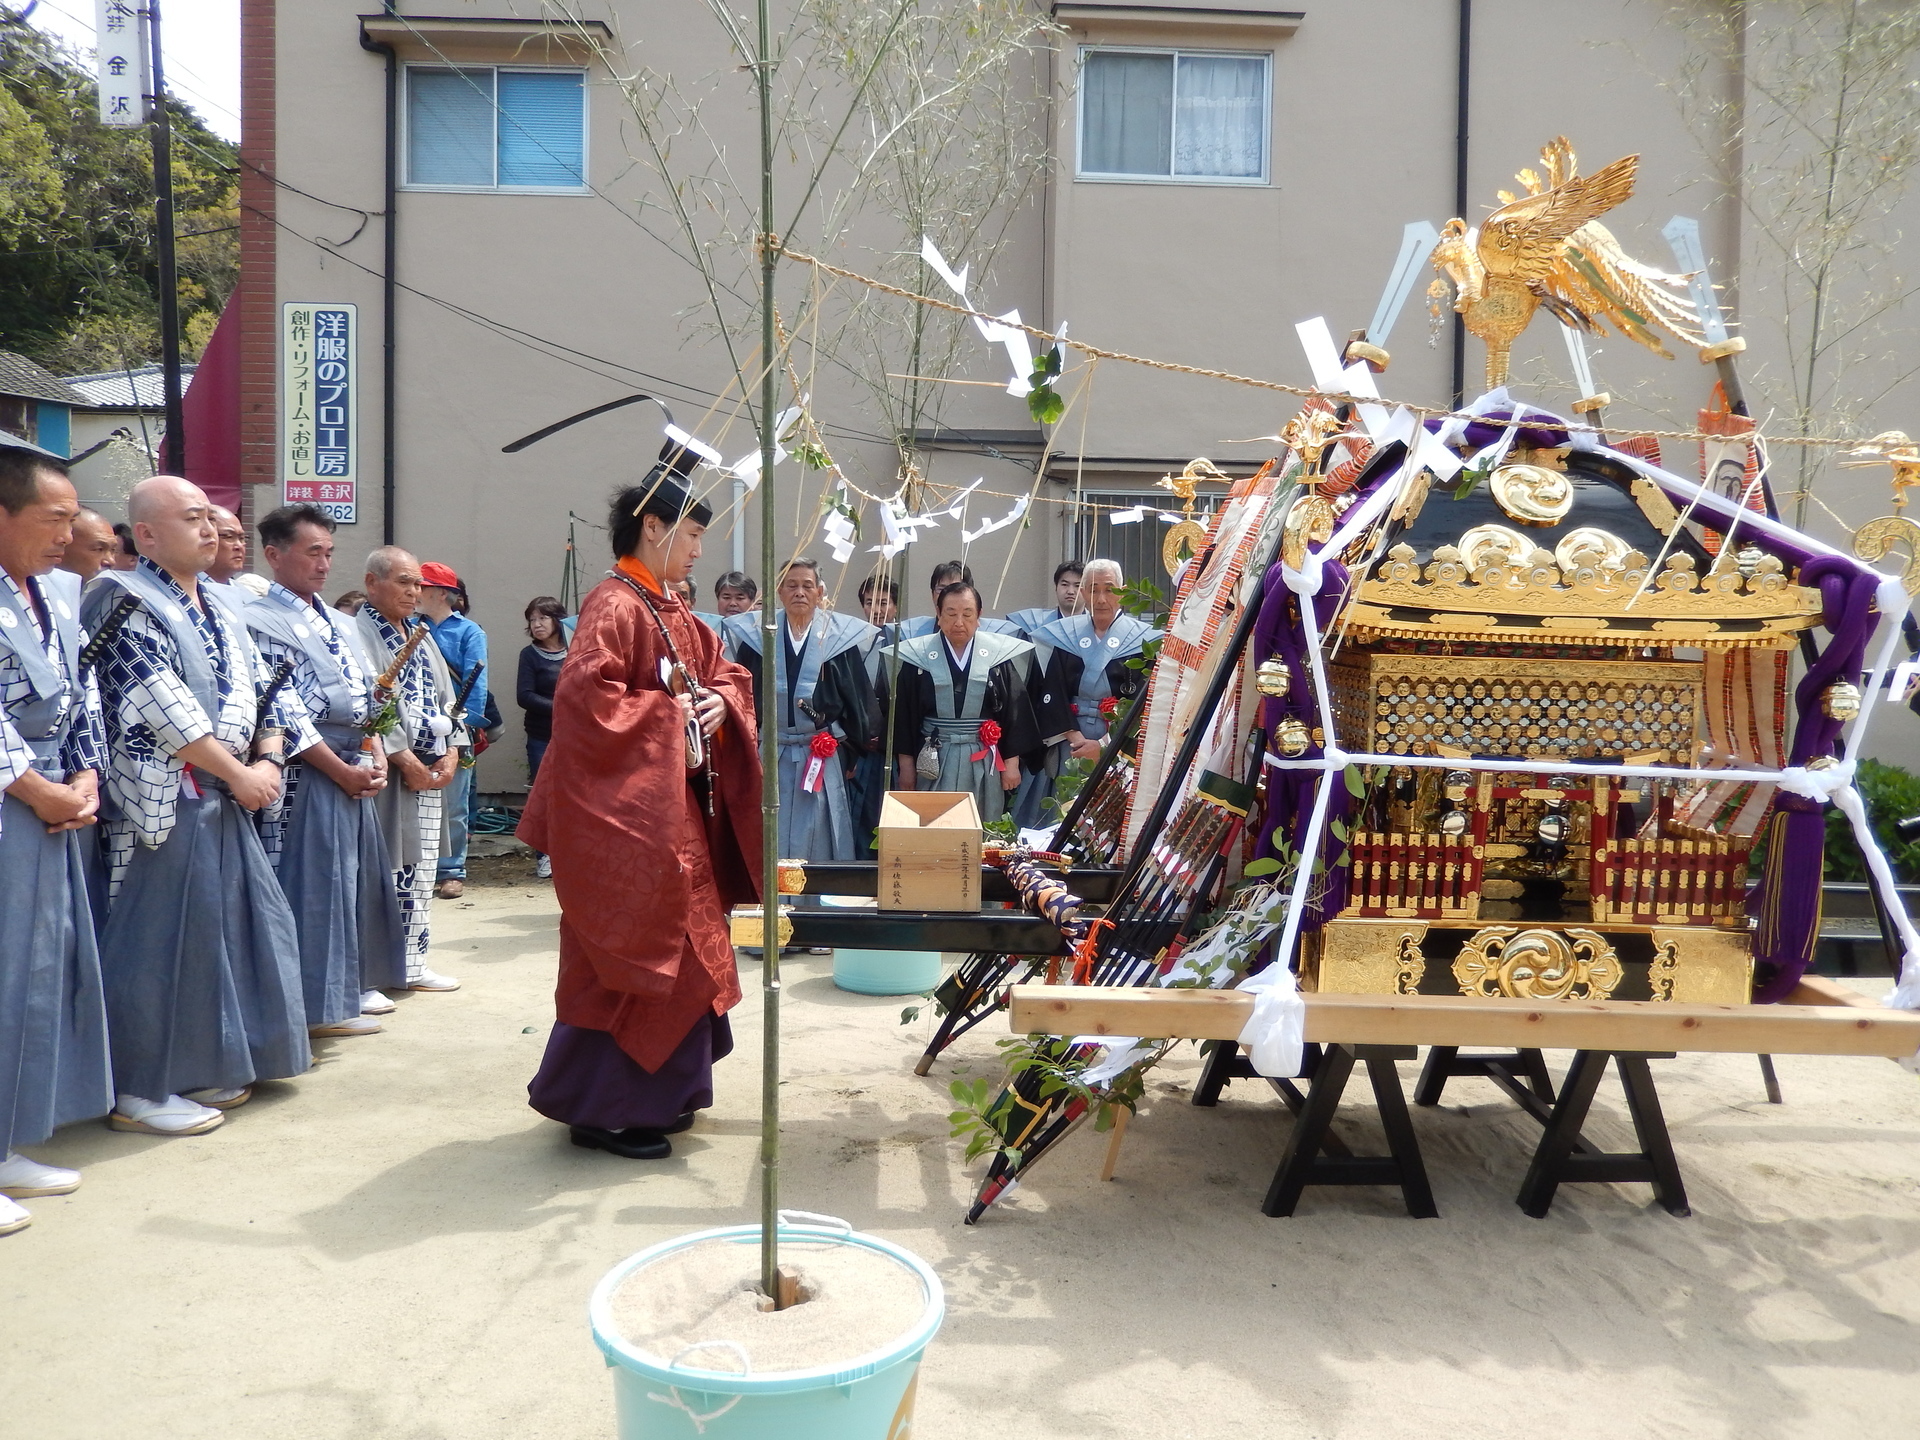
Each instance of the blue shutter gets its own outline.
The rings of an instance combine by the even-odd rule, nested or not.
[[[584,76],[579,71],[501,71],[498,75],[498,122],[499,186],[506,187],[570,188],[584,186]]]
[[[409,184],[490,187],[495,184],[493,147],[494,75],[491,69],[408,68],[408,180]]]

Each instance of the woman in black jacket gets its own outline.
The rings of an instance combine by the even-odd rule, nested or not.
[[[532,642],[519,655],[516,700],[524,713],[530,790],[537,777],[541,762],[551,738],[553,699],[568,641],[561,624],[567,614],[562,603],[554,597],[542,596],[531,600],[525,608],[526,632]],[[546,855],[538,855],[536,877],[551,878],[551,866]]]

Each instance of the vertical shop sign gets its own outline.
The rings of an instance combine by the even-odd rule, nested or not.
[[[339,523],[356,523],[357,379],[357,306],[289,301],[283,305],[282,361],[283,437],[282,471],[285,502],[289,504],[313,503]]]

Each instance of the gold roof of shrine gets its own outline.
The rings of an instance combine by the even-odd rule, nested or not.
[[[1603,645],[1789,648],[1800,632],[1820,622],[1822,600],[1818,590],[1795,584],[1782,560],[1740,537],[1715,558],[1688,529],[1659,487],[1598,456],[1575,457],[1570,471],[1559,453],[1533,452],[1523,461],[1496,469],[1482,482],[1430,496],[1418,482],[1393,512],[1392,548],[1358,581],[1342,618],[1351,637]]]

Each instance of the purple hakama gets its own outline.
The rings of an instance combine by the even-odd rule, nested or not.
[[[540,1069],[529,1085],[530,1106],[547,1118],[568,1125],[614,1130],[637,1129],[665,1130],[683,1114],[713,1105],[712,1065],[732,1052],[733,1041],[727,1016],[710,1014],[696,1022],[658,1070],[650,1073],[624,1052],[610,1032],[555,1022]]]

